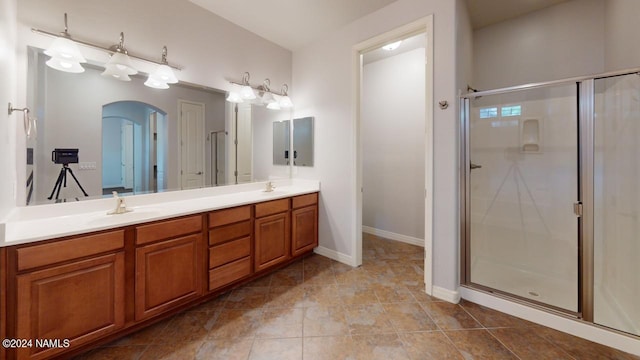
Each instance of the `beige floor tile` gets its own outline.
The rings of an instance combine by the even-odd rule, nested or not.
[[[154,343],[154,341],[162,340],[162,335],[164,332],[171,319],[167,319],[143,329],[121,338],[107,345],[108,346],[142,345],[149,345]]]
[[[351,336],[340,336],[318,337],[305,337],[303,340],[303,360],[327,360],[350,359],[357,359],[357,351],[355,348],[353,340]]]
[[[302,337],[302,330],[304,313],[304,309],[300,308],[275,308],[271,309],[264,309],[260,325],[256,332],[256,338],[283,338]]]
[[[343,270],[336,271],[334,270],[336,280],[338,284],[343,285],[371,284],[374,280],[366,271],[363,267],[353,268],[350,267],[350,270],[341,271]]]
[[[485,329],[477,329],[473,330],[444,331],[445,333],[456,347],[463,355],[467,359],[481,360],[485,359],[489,360],[516,359],[518,358],[505,347]]]
[[[361,285],[342,285],[338,286],[338,295],[344,305],[362,305],[379,303],[379,301],[372,286],[365,284]]]
[[[395,303],[391,304],[383,304],[385,312],[389,317],[395,330],[399,332],[436,330],[437,326],[424,309],[417,303]]]
[[[208,338],[212,339],[221,338],[241,338],[254,337],[256,332],[260,325],[262,317],[262,309],[225,309],[220,311],[211,328],[208,334]]]
[[[204,340],[193,340],[195,341],[181,342],[169,342],[162,344],[148,346],[142,355],[138,360],[191,360],[195,359],[196,355]]]
[[[433,297],[427,294],[426,294],[424,285],[419,285],[421,286],[411,287],[407,287],[416,300],[416,301],[421,302],[426,302],[439,301],[439,299]]]
[[[305,270],[303,273],[303,283],[306,285],[336,285],[337,283],[335,275],[332,269],[328,266],[317,270],[309,271]]]
[[[282,307],[303,307],[305,304],[305,288],[301,286],[272,286],[269,291],[266,303],[264,304],[265,308]]]
[[[338,293],[338,285],[321,285],[313,286],[315,285],[308,286],[304,285],[305,293],[305,303],[304,303],[306,307],[315,306],[329,306],[342,305],[342,301]]]
[[[232,309],[253,309],[262,307],[266,302],[269,291],[269,287],[254,287],[247,286],[235,289],[229,294],[229,295],[225,303],[225,308]]]
[[[541,336],[530,328],[495,328],[488,331],[522,360],[573,360],[571,356],[552,343]]]
[[[438,326],[443,330],[459,329],[482,328],[482,326],[459,305],[446,302],[426,302],[420,304],[427,312]]]
[[[410,359],[409,356],[397,334],[379,334],[377,335],[371,335],[353,336],[354,347],[357,355],[356,359],[369,360],[397,360]]]
[[[155,344],[162,344],[196,340],[205,338],[213,326],[219,316],[219,313],[212,314],[196,312],[183,312],[173,317],[160,334],[158,334],[155,340]]]
[[[303,336],[324,336],[347,335],[349,334],[349,327],[346,316],[346,312],[342,306],[319,306],[315,307],[309,307],[304,309],[303,329]]]
[[[288,339],[256,339],[252,346],[249,358],[251,360],[297,360],[302,359],[302,338],[292,338]]]
[[[198,350],[195,357],[196,360],[244,360],[248,359],[254,339],[249,338],[243,339],[236,339],[232,341],[228,339],[211,339],[204,341],[200,348]]]
[[[370,304],[372,305],[349,306],[345,307],[346,315],[349,326],[350,335],[364,335],[382,333],[392,333],[396,331],[393,326],[391,317],[385,312],[384,307],[380,304]]]
[[[464,360],[462,355],[448,338],[440,331],[432,331],[430,332],[422,332],[400,333],[399,336],[409,356],[413,360]]]
[[[303,281],[303,273],[302,269],[283,269],[275,272],[271,275],[271,281],[270,286],[293,286],[301,284]]]
[[[76,358],[78,360],[137,360],[143,353],[147,349],[147,345],[128,345],[126,346],[102,347],[90,351]]]
[[[399,284],[391,283],[383,283],[381,284],[378,283],[370,285],[379,301],[379,302],[384,303],[411,302],[416,302],[415,298],[409,290],[408,288],[403,285]]]

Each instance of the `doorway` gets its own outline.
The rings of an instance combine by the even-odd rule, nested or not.
[[[433,119],[432,107],[433,99],[433,62],[428,60],[433,58],[433,17],[429,16],[354,46],[354,55],[356,70],[356,95],[358,99],[356,111],[356,191],[354,265],[361,265],[363,260],[363,231],[398,240],[424,246],[424,283],[427,294],[432,294],[432,203],[433,141],[432,137]],[[419,45],[412,48],[407,47],[396,56],[387,58],[381,47],[399,42],[409,44],[416,41]],[[407,103],[409,88],[395,87],[399,83],[420,88],[416,95]],[[411,72],[397,65],[408,61],[415,66]],[[412,140],[403,142],[394,142],[403,133]],[[402,203],[402,198],[408,198],[412,203],[409,208]],[[387,208],[384,202],[391,200],[398,204]],[[406,182],[410,186],[398,185],[397,181]],[[387,101],[394,102],[394,106],[384,106]],[[398,81],[401,77],[406,81]]]
[[[179,101],[180,117],[180,177],[181,189],[191,189],[204,187],[205,183],[205,177],[204,173],[205,163],[205,148],[204,144],[205,140],[205,104],[186,101]]]

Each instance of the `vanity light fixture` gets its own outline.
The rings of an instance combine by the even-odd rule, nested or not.
[[[256,99],[256,96],[249,82],[250,76],[249,72],[245,72],[242,78],[242,82],[240,92],[240,96],[244,99],[251,100]]]
[[[289,108],[293,106],[292,102],[288,95],[288,84],[283,84],[280,92],[275,91],[270,89],[270,81],[267,77],[261,86],[254,87],[249,83],[250,75],[248,72],[244,72],[241,82],[230,81],[233,85],[241,87],[240,91],[229,91],[226,100],[233,103],[240,103],[246,100],[255,99],[256,97],[254,90],[258,91],[261,98],[259,103],[266,104],[268,109],[273,109],[277,110],[283,108]],[[254,96],[253,98],[244,96],[245,94],[249,94],[249,92]]]
[[[67,23],[67,13],[64,14],[65,24],[65,31],[60,33],[54,33],[33,28],[31,30],[35,33],[55,38],[54,42],[44,53],[52,57],[46,63],[52,68],[62,71],[79,73],[85,71],[79,63],[85,63],[86,60],[78,48],[78,44],[108,53],[112,56],[105,66],[105,70],[101,75],[110,76],[125,81],[130,81],[129,75],[133,75],[138,72],[133,66],[131,62],[131,58],[158,65],[160,66],[152,75],[158,73],[159,79],[169,78],[166,82],[167,84],[174,80],[178,82],[172,70],[170,75],[166,72],[166,68],[180,70],[180,67],[170,64],[166,60],[166,55],[160,62],[144,57],[131,54],[124,48],[124,34],[120,32],[120,40],[119,44],[109,47],[98,45],[88,42],[72,38],[68,32]]]
[[[178,82],[178,80],[175,75],[171,69],[168,65],[167,58],[167,48],[165,45],[163,48],[161,61],[162,63],[156,69],[153,73],[149,74],[147,81],[143,84],[151,88],[162,89],[167,89],[169,88],[168,84],[174,84]]]
[[[293,107],[293,104],[291,100],[288,95],[288,88],[287,84],[283,84],[281,91],[282,95],[279,102],[279,106],[282,108],[289,108]]]
[[[139,72],[134,68],[128,55],[128,52],[124,46],[124,33],[120,32],[120,40],[118,44],[113,46],[109,49],[113,51],[110,59],[105,66],[105,71],[100,75],[108,77],[110,76],[122,81],[131,81],[129,75],[134,75]]]
[[[383,49],[387,51],[392,51],[398,48],[402,42],[402,40],[400,40],[395,42],[382,46],[382,50]]]
[[[67,15],[65,12],[64,17],[64,22],[65,28],[53,42],[44,52],[47,55],[51,57],[46,63],[47,66],[60,71],[72,73],[81,73],[86,70],[79,63],[86,63],[86,59],[82,55],[77,46],[71,39],[71,37],[68,31],[68,24]]]

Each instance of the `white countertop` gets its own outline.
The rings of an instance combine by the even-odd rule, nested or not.
[[[236,185],[130,196],[124,197],[127,207],[131,212],[115,215],[107,215],[107,212],[115,208],[116,202],[113,198],[15,208],[0,225],[0,247],[27,243],[125,226],[237,206],[316,192],[321,189],[318,181],[294,179],[273,180],[277,188],[271,192],[264,192],[266,182],[260,182]]]

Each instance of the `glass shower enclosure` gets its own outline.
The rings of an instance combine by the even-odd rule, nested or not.
[[[461,101],[461,187],[462,285],[531,303],[587,321],[635,335],[640,335],[640,253],[640,84],[640,75],[632,72],[619,72],[466,94]]]

